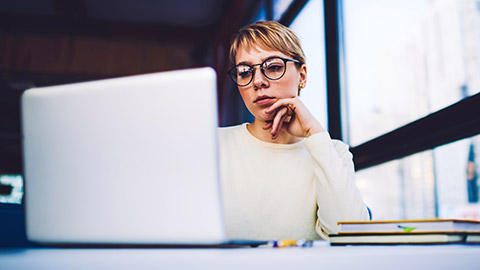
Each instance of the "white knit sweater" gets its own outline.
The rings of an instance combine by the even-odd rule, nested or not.
[[[267,240],[282,239],[311,239],[326,238],[327,234],[337,232],[337,222],[344,220],[368,220],[368,212],[354,182],[354,169],[351,154],[348,150],[348,146],[339,141],[332,140],[327,132],[318,133],[295,144],[277,144],[264,142],[251,135],[247,129],[246,124],[219,129],[220,162],[224,207],[226,218],[227,233],[230,238]]]

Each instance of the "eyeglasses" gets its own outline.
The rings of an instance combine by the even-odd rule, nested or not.
[[[242,87],[248,85],[253,79],[255,71],[254,66],[260,66],[260,69],[263,75],[270,80],[278,80],[283,77],[286,71],[286,66],[287,62],[301,63],[297,60],[293,59],[287,59],[279,57],[272,57],[267,59],[260,64],[250,65],[242,63],[235,66],[228,71],[231,78],[237,85]]]

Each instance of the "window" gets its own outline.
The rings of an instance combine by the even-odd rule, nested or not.
[[[388,162],[368,169],[362,170],[356,173],[356,183],[366,203],[373,213],[372,218],[376,220],[401,219],[410,219],[435,218],[435,204],[433,159],[431,151],[426,151],[401,159]]]
[[[273,0],[273,20],[275,20],[277,21],[281,19],[281,17],[287,9],[292,3],[292,0]]]
[[[438,205],[438,216],[442,218],[463,218],[480,219],[480,212],[478,180],[479,171],[480,147],[480,135],[469,138],[436,148],[433,152],[433,158],[435,161],[435,168],[436,190]]]
[[[349,114],[342,121],[347,121],[349,129],[346,139],[350,145],[357,146],[375,140],[389,132],[399,134],[396,129],[411,123],[453,104],[464,104],[462,100],[474,95],[477,102],[480,88],[480,0],[425,0],[391,1],[369,0],[343,0],[343,26],[345,62],[345,87]],[[367,203],[372,209],[374,219],[433,218],[471,218],[480,219],[480,208],[477,183],[479,163],[478,156],[480,136],[477,135],[395,160],[357,172],[357,183]]]
[[[462,1],[458,0],[437,1],[417,0],[399,1],[361,0],[343,0],[347,90],[349,109],[349,143],[354,146],[392,130],[480,91],[480,11],[477,7],[479,0]]]
[[[317,119],[322,124],[324,128],[328,127],[327,117],[326,90],[325,63],[324,19],[323,16],[323,1],[319,0],[314,0],[308,2],[294,21],[290,27],[299,37],[301,41],[303,49],[306,55],[307,69],[307,85],[302,91],[300,97],[305,104]]]
[[[480,135],[470,138],[458,141],[436,148],[432,151],[426,151],[357,172],[356,177],[357,184],[366,202],[374,214],[373,218],[377,220],[388,219],[400,219],[443,218],[467,218],[480,219],[479,190],[478,186],[479,164]]]

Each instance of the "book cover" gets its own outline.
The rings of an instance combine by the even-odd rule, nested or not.
[[[339,234],[355,232],[406,232],[404,233],[413,232],[480,232],[480,221],[476,220],[452,219],[422,219],[420,220],[393,220],[371,221],[346,221],[338,222],[339,228]]]
[[[439,232],[431,233],[405,233],[402,232],[398,233],[357,233],[339,234],[329,235],[331,246],[342,245],[393,245],[434,244],[452,244],[465,243],[468,235],[464,233],[443,233]]]

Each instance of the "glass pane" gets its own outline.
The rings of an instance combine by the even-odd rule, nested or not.
[[[465,97],[480,92],[480,0],[344,0],[343,5],[345,61],[349,125],[350,129],[349,142],[352,146],[362,143],[456,102]]]
[[[300,97],[305,104],[316,118],[320,121],[324,128],[328,128],[327,117],[326,91],[325,58],[323,4],[323,0],[313,0],[308,2],[301,12],[296,18],[290,27],[299,37],[306,56],[307,68],[307,82],[306,86],[301,92]]]
[[[434,218],[436,216],[435,209],[434,177],[433,170],[433,159],[431,151],[426,151],[412,156],[360,171],[356,175],[356,181],[366,203],[372,211],[373,220]]]
[[[478,182],[480,159],[480,135],[462,140],[438,147],[432,151],[427,151],[357,172],[356,181],[366,203],[371,209],[375,220],[439,218],[463,218],[480,219],[480,210]]]
[[[435,172],[437,181],[438,207],[439,217],[444,218],[463,218],[480,219],[480,210],[478,186],[478,180],[480,160],[480,135],[452,143],[438,148],[434,150],[435,166]]]
[[[292,0],[273,0],[273,11],[274,17],[273,19],[277,21],[281,18],[283,14],[287,9],[292,2]]]

